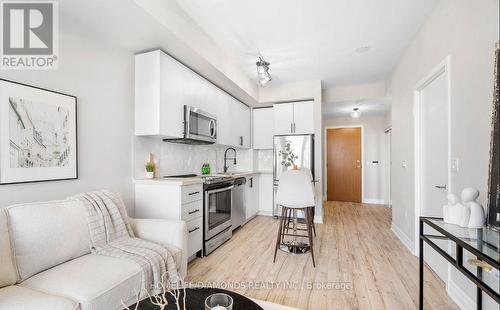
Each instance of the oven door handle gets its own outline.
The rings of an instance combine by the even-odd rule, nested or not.
[[[233,189],[234,187],[234,185],[231,185],[231,186],[218,189],[211,190],[207,190],[206,193],[208,194],[212,194],[221,192]]]

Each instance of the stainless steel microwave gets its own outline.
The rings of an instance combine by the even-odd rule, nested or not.
[[[182,138],[169,138],[163,139],[163,141],[186,144],[212,144],[217,142],[217,121],[216,116],[192,106],[186,105],[184,107],[184,134]]]
[[[217,121],[216,116],[204,111],[197,108],[191,106],[185,105],[184,110],[185,139],[198,142],[215,143],[217,139]]]

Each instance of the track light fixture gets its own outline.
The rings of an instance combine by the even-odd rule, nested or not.
[[[270,69],[269,67],[270,63],[264,60],[262,56],[259,56],[259,60],[256,63],[257,68],[257,72],[259,83],[260,86],[263,87],[269,82],[273,79],[272,78],[270,74]]]

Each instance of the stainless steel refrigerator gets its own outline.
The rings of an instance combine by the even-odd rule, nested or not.
[[[278,217],[281,213],[281,209],[275,202],[276,195],[279,184],[280,175],[285,171],[293,169],[294,165],[296,165],[301,169],[310,171],[313,180],[315,180],[314,175],[314,134],[302,134],[300,135],[274,135],[274,149],[273,154],[274,158],[273,167],[273,184],[274,188],[273,203],[273,216]]]

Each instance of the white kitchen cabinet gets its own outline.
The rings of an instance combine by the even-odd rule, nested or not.
[[[273,174],[264,173],[260,175],[259,186],[259,190],[260,194],[259,199],[259,214],[264,215],[272,216],[273,208]]]
[[[274,122],[274,116],[272,107],[267,107],[265,108],[261,108],[253,109],[253,149],[273,149]]]
[[[283,103],[281,104],[276,104],[273,106],[274,124],[274,134],[279,135],[292,133],[294,117],[294,103]]]
[[[251,144],[250,137],[250,108],[233,98],[229,101],[231,102],[229,109],[230,113],[229,115],[230,123],[230,139],[231,143],[229,145],[233,146],[246,148],[250,148]]]
[[[260,199],[259,186],[259,174],[253,174],[246,177],[245,198],[245,221],[249,220],[258,214],[259,210]]]
[[[306,101],[304,102],[298,102],[294,103],[294,134],[314,134],[314,105],[312,101]]]
[[[184,104],[195,107],[215,115],[218,121],[217,134],[217,144],[247,148],[251,147],[250,123],[251,113],[250,108],[240,102],[210,82],[162,51],[158,50],[141,54],[135,56],[135,136],[160,136],[164,138],[182,138],[184,134]]]
[[[274,117],[274,134],[280,135],[287,134],[314,134],[314,106],[313,101],[302,101],[304,102],[282,103],[273,105]]]
[[[144,183],[140,180],[135,183],[135,215],[139,218],[159,218],[181,220],[185,221],[187,225],[188,233],[187,239],[188,243],[188,250],[187,257],[193,256],[202,250],[203,244],[203,191],[202,184],[188,185],[183,186],[166,184],[162,184],[160,181],[156,184],[151,181]]]

